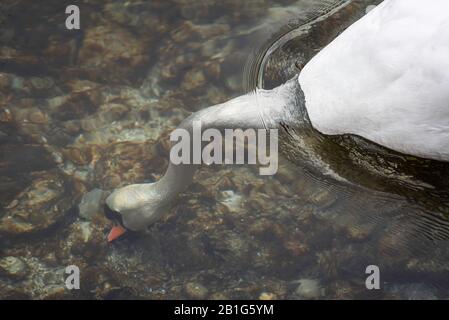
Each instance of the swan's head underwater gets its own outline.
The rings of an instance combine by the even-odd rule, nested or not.
[[[104,211],[106,215],[114,224],[114,226],[126,228],[124,230],[140,231],[157,221],[159,218],[167,209],[169,199],[160,194],[156,189],[154,184],[134,184],[115,190],[106,200]],[[121,235],[116,236],[111,234],[110,241]]]

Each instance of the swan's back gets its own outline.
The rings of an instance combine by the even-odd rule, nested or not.
[[[449,0],[386,0],[360,20],[350,27],[309,62],[301,72],[299,80],[305,95],[307,111],[313,126],[324,134],[355,134],[400,152],[433,159],[449,161]]]

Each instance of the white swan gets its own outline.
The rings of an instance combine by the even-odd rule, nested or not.
[[[260,90],[193,114],[182,122],[181,127],[191,131],[193,120],[201,120],[203,127],[216,128],[277,128],[281,122],[286,124],[297,125],[302,113],[306,112],[313,128],[326,135],[355,134],[398,152],[441,161],[449,161],[449,0],[386,0],[352,25],[321,51],[304,67],[299,76],[272,90]],[[176,195],[190,184],[197,166],[189,165],[175,165],[171,163],[163,179],[155,183],[130,185],[114,191],[106,200],[106,211],[120,219],[125,229],[140,230],[157,220]],[[113,240],[126,230],[117,225],[110,234],[109,240]]]

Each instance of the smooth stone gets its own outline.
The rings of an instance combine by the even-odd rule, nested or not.
[[[21,279],[25,277],[27,273],[27,266],[25,262],[21,259],[16,257],[9,256],[1,259],[0,260],[0,275],[4,275],[11,278],[17,279]]]
[[[81,217],[88,220],[92,220],[97,214],[101,212],[101,202],[103,194],[103,190],[96,188],[83,195],[82,199],[79,205],[79,213]]]
[[[242,198],[243,197],[236,193],[232,190],[225,190],[221,192],[220,197],[220,202],[226,206],[231,212],[236,212],[240,210],[238,209],[241,209]]]
[[[226,294],[218,292],[214,293],[208,298],[211,300],[229,300],[229,298]]]
[[[276,299],[276,295],[272,293],[266,292],[264,292],[260,294],[259,299],[260,300],[274,300]]]
[[[316,299],[320,298],[323,294],[323,289],[320,285],[319,281],[315,279],[300,279],[298,282],[298,286],[295,292],[296,294],[297,295],[305,299]]]
[[[72,298],[73,296],[69,290],[64,286],[58,285],[53,285],[46,287],[44,290],[44,292],[39,298],[43,300],[59,300]],[[75,291],[76,293],[76,290],[72,290]]]
[[[77,190],[73,188],[73,184],[63,175],[57,170],[53,170],[43,173],[36,173],[32,175],[33,181],[9,202],[10,209],[5,210],[5,214],[0,218],[0,237],[6,237],[17,236],[45,230],[63,220],[73,206],[73,201],[76,196]]]
[[[30,80],[30,81],[34,88],[38,90],[42,90],[51,88],[54,84],[54,82],[51,78],[47,77],[43,78],[33,77]]]
[[[208,293],[208,289],[202,285],[198,283],[192,282],[188,283],[187,283],[185,287],[185,291],[189,298],[194,299],[205,299]]]

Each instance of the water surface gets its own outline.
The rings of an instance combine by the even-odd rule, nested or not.
[[[159,178],[166,168],[169,149],[168,134],[190,113],[224,101],[258,87],[271,88],[290,78],[328,41],[341,32],[354,16],[341,14],[310,29],[300,28],[307,22],[314,21],[340,1],[283,0],[219,1],[107,1],[78,1],[81,12],[81,31],[65,30],[65,2],[2,1],[0,5],[0,292],[0,298],[74,298],[103,299],[128,298],[157,299],[199,298],[216,299],[313,299],[366,298],[381,299],[448,298],[448,210],[445,184],[417,184],[416,176],[423,177],[425,171],[447,173],[438,163],[421,163],[420,172],[408,180],[379,162],[371,169],[384,175],[377,180],[366,174],[366,162],[353,170],[343,156],[348,153],[353,161],[373,147],[357,141],[360,150],[349,142],[308,140],[310,151],[328,155],[328,163],[351,183],[326,175],[321,164],[310,162],[291,148],[288,159],[282,159],[278,174],[270,178],[259,176],[257,167],[229,167],[202,168],[189,189],[183,193],[164,218],[145,233],[131,234],[112,244],[107,244],[106,237],[110,224],[99,207],[93,216],[82,215],[78,207],[82,200],[127,184],[152,181]],[[78,291],[65,290],[64,268],[72,263],[80,267],[82,288]],[[381,272],[381,290],[366,290],[367,265],[377,265]],[[372,1],[359,1],[361,7]]]

